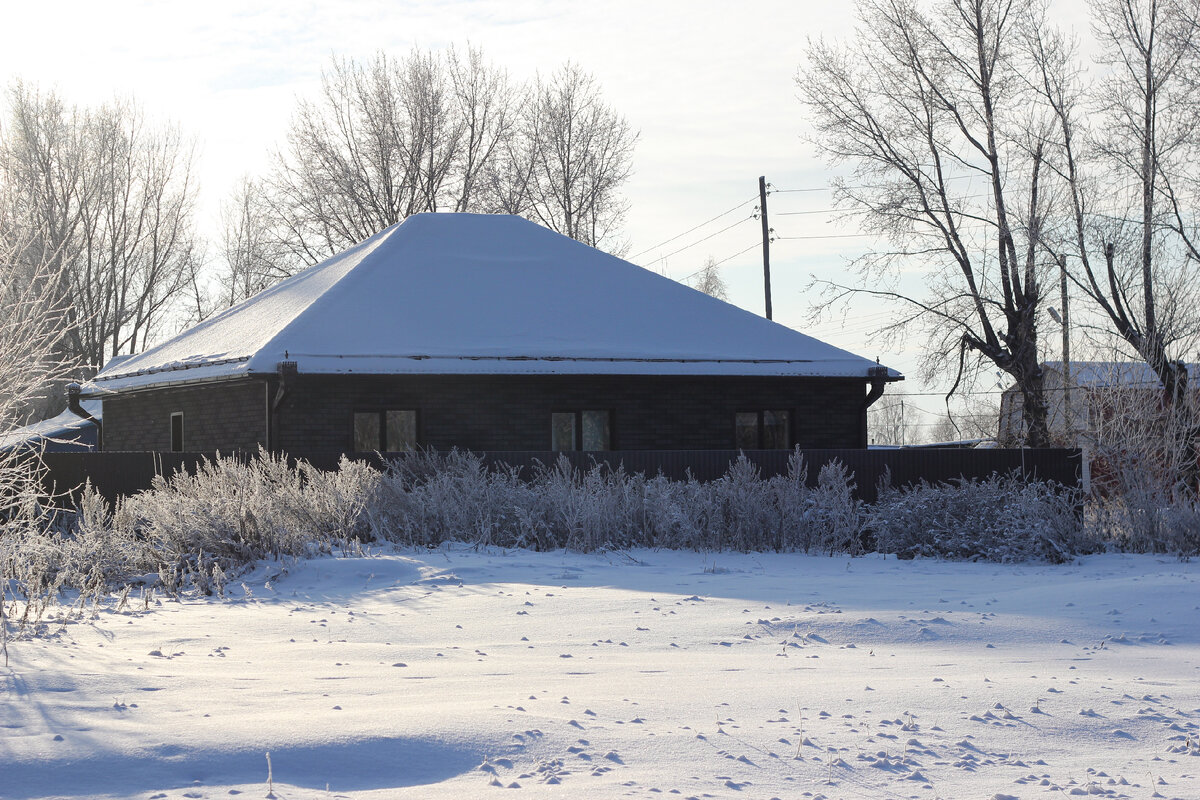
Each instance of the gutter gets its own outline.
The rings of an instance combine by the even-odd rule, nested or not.
[[[865,448],[868,444],[867,409],[883,395],[886,382],[897,380],[889,377],[888,367],[880,366],[868,368],[868,379],[870,383],[870,390],[864,399],[860,414],[861,422],[861,446]]]
[[[281,423],[279,410],[290,390],[294,388],[295,380],[298,375],[298,366],[295,360],[285,360],[277,363],[278,386],[275,395],[269,406],[267,425],[268,451],[273,443],[278,443],[280,439],[280,431]]]
[[[97,429],[97,435],[98,449],[102,449],[102,435],[103,431],[101,421],[95,417],[83,408],[80,401],[82,388],[78,382],[71,382],[66,386],[68,408],[71,412],[95,425]]]

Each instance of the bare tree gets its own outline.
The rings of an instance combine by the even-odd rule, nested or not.
[[[701,269],[695,276],[693,287],[698,290],[718,299],[728,301],[727,286],[719,271],[718,265],[713,257],[709,255]]]
[[[1000,409],[994,402],[981,401],[978,396],[968,397],[964,406],[953,411],[948,408],[926,427],[919,439],[926,443],[940,443],[973,440],[995,440],[997,436],[997,426],[1000,415]]]
[[[1048,23],[1044,8],[1029,29],[1028,48],[1035,66],[1033,83],[1053,122],[1046,161],[1065,190],[1058,229],[1047,233],[1044,244],[1091,303],[1094,324],[1124,344],[1117,357],[1126,358],[1130,349],[1153,370],[1164,387],[1160,400],[1148,391],[1129,396],[1149,403],[1138,413],[1143,423],[1137,435],[1168,437],[1154,444],[1173,468],[1162,472],[1179,488],[1194,487],[1199,476],[1197,410],[1185,360],[1200,337],[1200,277],[1195,266],[1200,256],[1200,229],[1196,216],[1200,177],[1195,158],[1200,139],[1195,122],[1200,106],[1200,3],[1195,0],[1093,0],[1091,7],[1103,77],[1086,82],[1072,41]]]
[[[506,73],[486,62],[480,51],[471,47],[463,57],[452,48],[444,53],[415,50],[399,61],[381,53],[368,63],[336,58],[323,76],[321,96],[316,101],[302,100],[293,119],[286,152],[277,152],[273,174],[267,183],[269,197],[280,226],[276,235],[302,263],[313,264],[417,212],[445,210],[464,211],[490,210],[498,204],[492,179],[493,162],[505,151],[516,122],[520,96],[510,85]]]
[[[1159,375],[1170,402],[1186,396],[1187,370],[1182,360],[1169,354],[1175,344],[1194,341],[1200,325],[1197,309],[1195,260],[1200,257],[1197,223],[1194,216],[1198,177],[1194,164],[1197,144],[1196,115],[1200,107],[1200,36],[1197,26],[1200,3],[1195,0],[1093,0],[1091,7],[1105,77],[1091,84],[1083,82],[1074,44],[1050,24],[1043,11],[1029,28],[1028,44],[1035,66],[1035,87],[1053,118],[1048,162],[1067,189],[1062,218],[1069,221],[1058,236],[1047,236],[1046,245],[1070,267],[1074,282],[1091,300],[1111,329]]]
[[[382,53],[366,64],[337,58],[323,75],[320,99],[302,101],[293,119],[286,152],[278,152],[265,193],[279,222],[275,234],[301,264],[313,264],[417,212],[447,210],[521,214],[585,243],[620,249],[619,228],[627,206],[618,191],[628,178],[635,136],[626,120],[604,103],[594,79],[570,63],[529,89],[512,84],[504,71],[489,64],[478,49],[469,48],[464,56],[452,48],[444,52],[414,50],[398,61]]]
[[[926,371],[931,374],[956,362],[960,379],[971,355],[978,362],[990,362],[1013,377],[1021,391],[1029,445],[1048,445],[1047,408],[1038,356],[1037,324],[1043,254],[1038,249],[1047,210],[1042,188],[1044,150],[1036,134],[1040,123],[1030,110],[1019,33],[1030,12],[1030,0],[939,0],[929,9],[910,0],[862,0],[858,7],[859,24],[854,39],[842,46],[810,42],[807,69],[797,79],[816,126],[818,146],[835,162],[852,165],[853,177],[835,185],[835,198],[844,207],[860,214],[863,226],[886,235],[895,249],[867,254],[856,265],[871,285],[828,284],[833,300],[863,293],[895,300],[907,309],[892,330],[923,323],[929,332]],[[899,282],[900,268],[918,264],[928,268],[924,291]]]
[[[908,409],[907,420],[904,400],[886,396],[868,408],[868,428],[870,432],[869,440],[872,444],[903,445],[909,443],[915,438],[907,435],[906,422],[912,422],[915,409]]]
[[[61,305],[67,312],[63,351],[86,367],[99,368],[111,355],[144,349],[198,265],[191,219],[196,188],[192,178],[192,150],[175,126],[151,126],[133,101],[117,101],[92,109],[68,107],[53,93],[44,94],[18,81],[9,91],[10,123],[0,139],[0,182],[13,229],[24,232],[19,257],[32,269],[48,263],[59,283]]]
[[[271,207],[265,198],[260,183],[244,176],[221,207],[222,227],[220,250],[223,267],[218,276],[219,294],[215,300],[218,308],[228,307],[254,295],[281,279],[297,271],[300,265],[295,264],[275,234],[275,223]]]
[[[628,205],[618,192],[631,173],[632,154],[637,136],[623,116],[604,103],[594,78],[570,62],[551,75],[537,80],[525,114],[525,160],[529,164],[528,215],[543,225],[590,245],[619,251],[623,248],[616,240]]]

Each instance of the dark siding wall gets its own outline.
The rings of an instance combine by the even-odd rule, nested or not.
[[[103,412],[103,449],[107,451],[168,451],[170,447],[170,417],[173,412],[184,412],[184,449],[188,451],[216,451],[253,450],[266,441],[264,381],[260,380],[244,380],[175,388],[167,388],[105,397]]]
[[[793,378],[600,376],[299,376],[289,379],[289,390],[274,420],[272,447],[288,451],[339,451],[352,449],[352,416],[355,410],[418,409],[421,444],[443,450],[455,446],[478,451],[550,449],[550,412],[607,408],[612,412],[614,450],[728,449],[734,447],[734,413],[739,410],[790,409],[793,414],[793,442],[808,448],[853,448],[865,446],[862,436],[865,381]]]

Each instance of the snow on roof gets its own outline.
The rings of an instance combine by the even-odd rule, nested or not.
[[[1137,386],[1158,387],[1162,385],[1157,375],[1144,361],[1070,361],[1071,382],[1074,386],[1093,387],[1116,386]],[[1063,374],[1064,366],[1062,361],[1048,361],[1043,364],[1043,368]],[[1200,364],[1186,364],[1189,375],[1196,376]]]
[[[515,216],[429,213],[415,215],[330,259],[280,283],[137,356],[105,368],[84,390],[93,393],[184,381],[204,381],[275,372],[279,361],[294,360],[300,373],[411,374],[496,373],[583,374],[763,375],[865,377],[876,363],[824,343]],[[887,370],[888,380],[901,380],[899,372]]]
[[[0,452],[19,446],[51,451],[64,450],[87,450],[94,449],[96,442],[95,424],[77,415],[68,409],[54,417],[0,434]],[[80,403],[85,410],[99,420],[102,415],[102,404],[100,400],[85,400]]]

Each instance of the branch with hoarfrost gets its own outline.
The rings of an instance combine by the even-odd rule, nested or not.
[[[64,336],[66,311],[58,293],[60,271],[45,264],[32,268],[22,265],[18,257],[21,248],[10,244],[0,248],[0,638],[6,661],[10,610],[17,605],[13,571],[16,550],[27,536],[46,523],[42,506],[41,465],[38,453],[18,446],[10,437],[6,442],[4,436],[25,422],[31,404],[42,398],[73,365],[62,360],[59,347]],[[8,233],[14,229],[6,219],[0,219],[0,231]]]

